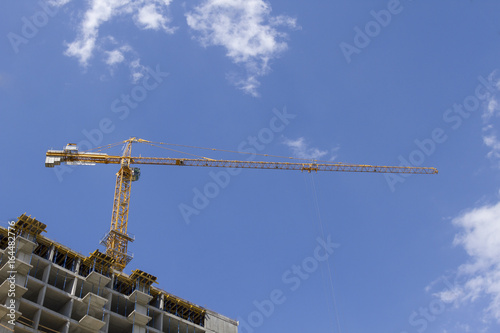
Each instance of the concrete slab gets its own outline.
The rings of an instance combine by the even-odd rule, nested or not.
[[[153,297],[143,292],[136,290],[135,291],[131,293],[128,297],[130,301],[140,303],[138,304],[147,305],[153,298]]]
[[[16,238],[17,244],[17,252],[19,252],[32,253],[36,246],[36,243],[27,239],[23,237],[18,237]]]
[[[1,320],[5,317],[10,313],[10,309],[5,306],[6,305],[2,305],[4,304],[0,305],[0,320]],[[21,316],[22,315],[21,312],[17,311],[15,311],[15,320]],[[14,318],[8,317],[8,320],[10,320]]]
[[[79,322],[81,326],[95,332],[99,331],[105,324],[105,322],[95,318],[88,315],[85,315]]]
[[[93,271],[85,278],[87,282],[93,283],[95,285],[106,286],[111,280],[112,279],[101,274],[94,271]]]
[[[1,319],[9,312],[9,308],[8,310],[4,305],[0,305],[0,319]]]
[[[0,286],[0,299],[4,299],[3,298],[8,296],[10,288],[10,282],[6,279]],[[12,297],[18,299],[20,298],[26,293],[28,289],[23,286],[17,284],[17,283],[15,284],[14,297]]]
[[[87,305],[88,305],[90,301],[90,307],[95,308],[102,309],[103,307],[108,301],[107,299],[90,292],[86,294],[82,300],[83,303]]]
[[[32,267],[32,266],[27,263],[16,258],[15,263],[7,262],[0,268],[0,280],[5,279],[6,279],[11,276],[11,272],[15,272],[13,274],[27,275],[27,274]]]
[[[146,325],[152,318],[146,315],[140,313],[135,310],[127,317],[129,321],[129,322],[139,325]]]

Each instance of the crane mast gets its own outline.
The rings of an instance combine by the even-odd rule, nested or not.
[[[134,164],[139,165],[143,164],[156,165],[185,166],[264,169],[287,170],[294,170],[312,172],[325,171],[348,172],[395,173],[418,174],[437,174],[439,170],[430,167],[380,166],[357,164],[331,163],[318,163],[314,161],[302,163],[254,161],[222,160],[203,158],[196,159],[188,158],[132,157],[132,144],[136,142],[149,143],[153,142],[133,137],[122,142],[125,146],[122,156],[103,154],[105,153],[79,152],[76,144],[68,144],[64,150],[47,150],[45,166],[50,167],[64,163],[71,165],[120,164],[120,168],[116,176],[116,181],[110,230],[100,242],[106,246],[106,254],[114,259],[114,268],[121,272],[133,257],[128,251],[128,243],[135,239],[127,233],[131,186],[132,182],[138,180],[140,175],[140,168],[130,166]]]
[[[127,234],[128,224],[128,219],[130,199],[132,181],[138,180],[140,173],[139,168],[130,168],[131,151],[133,140],[126,143],[123,155],[120,162],[121,166],[116,175],[116,182],[110,230],[100,242],[106,246],[106,254],[115,259],[115,264],[121,271],[129,263],[133,256],[128,252],[128,242],[135,240]]]

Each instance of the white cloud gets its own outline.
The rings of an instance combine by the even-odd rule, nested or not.
[[[79,35],[76,40],[71,43],[69,43],[66,52],[67,55],[76,57],[82,65],[86,66],[90,57],[91,57],[95,47],[100,25],[119,13],[118,9],[123,5],[122,0],[92,0],[90,9],[85,13],[84,18],[80,26],[80,30]]]
[[[319,159],[323,157],[330,152],[327,150],[321,150],[317,148],[311,147],[307,144],[305,138],[301,137],[295,140],[284,139],[283,143],[289,147],[292,151],[294,157],[305,159],[315,159],[313,160]],[[329,160],[333,160],[337,157],[333,155],[339,148],[337,147],[331,150],[332,156]]]
[[[170,19],[167,14],[168,7],[172,0],[89,0],[89,6],[83,15],[83,18],[78,27],[78,34],[75,40],[67,44],[66,55],[77,58],[81,65],[85,67],[88,66],[90,60],[96,52],[101,51],[106,55],[106,63],[112,65],[124,62],[126,59],[123,50],[118,49],[108,50],[103,50],[102,44],[111,37],[99,38],[99,32],[101,25],[112,20],[115,17],[123,15],[131,15],[135,23],[139,28],[144,29],[164,30],[167,33],[173,33],[174,29],[168,26]],[[53,2],[61,6],[69,2],[68,0],[58,0]]]
[[[123,62],[125,58],[121,50],[117,49],[116,49],[112,51],[106,51],[107,57],[106,63],[109,65],[112,65],[117,64]]]
[[[203,46],[222,46],[227,50],[226,54],[234,63],[244,66],[246,70],[246,77],[238,79],[231,75],[231,82],[247,93],[257,97],[258,78],[270,72],[269,62],[287,49],[286,34],[278,31],[276,27],[280,26],[297,27],[295,19],[285,16],[271,16],[271,5],[263,0],[205,0],[202,4],[186,15],[188,26],[200,34],[199,40]]]
[[[488,316],[494,318],[500,323],[500,202],[494,205],[486,205],[467,212],[453,219],[453,224],[461,229],[454,239],[454,244],[464,248],[469,257],[469,261],[459,267],[457,276],[465,281],[456,284],[453,288],[437,294],[443,302],[454,302],[459,306],[464,305],[469,302],[486,301],[488,306],[484,309]]]
[[[140,26],[145,29],[150,29],[157,30],[162,29],[167,32],[173,33],[175,29],[168,27],[169,20],[162,12],[161,7],[157,6],[156,4],[150,3],[139,9],[138,13],[135,17],[136,21],[136,24]]]

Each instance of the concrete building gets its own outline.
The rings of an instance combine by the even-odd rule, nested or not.
[[[46,225],[24,214],[7,228],[0,227],[0,332],[52,332],[75,333],[98,332],[121,333],[133,332],[172,333],[237,333],[237,322],[224,316],[189,302],[153,286],[157,278],[140,270],[135,270],[129,275],[112,269],[113,259],[98,250],[86,257],[42,235],[45,231]]]

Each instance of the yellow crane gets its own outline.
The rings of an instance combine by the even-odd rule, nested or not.
[[[135,157],[131,156],[132,144],[136,142],[152,144],[153,145],[157,143],[134,137],[107,147],[125,144],[122,156],[118,156],[95,152],[79,152],[76,144],[69,144],[62,150],[47,150],[45,166],[50,167],[64,163],[71,165],[120,164],[120,169],[116,175],[116,182],[110,230],[106,235],[102,242],[106,247],[106,254],[114,260],[115,269],[122,271],[132,258],[127,249],[128,243],[134,239],[127,234],[129,208],[131,188],[131,183],[139,179],[140,169],[131,165],[149,164],[154,165],[188,166],[207,167],[239,168],[297,170],[310,172],[315,171],[360,172],[422,174],[438,174],[437,169],[429,167],[379,166],[356,164],[332,163],[318,163],[314,160],[300,163],[280,162],[252,161],[224,160],[205,158],[174,158],[152,157]]]

